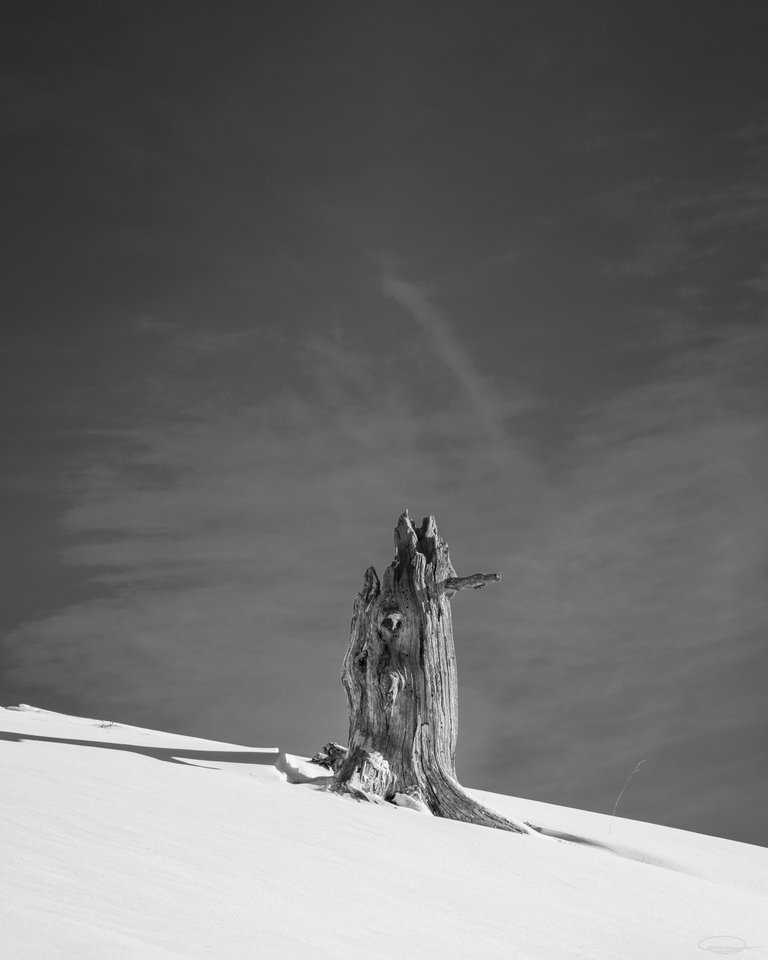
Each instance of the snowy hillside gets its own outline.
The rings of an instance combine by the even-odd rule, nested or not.
[[[316,783],[291,784],[281,770],[316,770],[301,761],[277,757],[276,749],[240,747],[22,707],[0,710],[0,918],[3,956],[17,960],[128,960],[296,958],[482,958],[680,960],[727,953],[768,958],[768,849],[647,824],[604,816],[510,797],[476,793],[489,806],[542,827],[550,836],[523,836],[441,820],[407,809],[362,803],[327,793]]]

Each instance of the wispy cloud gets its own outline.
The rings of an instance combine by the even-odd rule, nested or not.
[[[756,271],[755,275],[749,277],[742,281],[742,285],[756,291],[761,294],[768,294],[768,262],[766,262]]]
[[[239,330],[185,329],[181,323],[150,316],[141,316],[132,321],[131,332],[140,337],[151,337],[155,339],[155,351],[162,350],[166,360],[174,359],[177,363],[187,365],[201,356],[234,352],[249,346],[253,338],[250,330]]]
[[[730,132],[730,136],[738,140],[753,141],[763,140],[768,141],[768,122],[754,122],[740,126]]]
[[[746,175],[741,182],[726,185],[664,180],[659,178],[636,178],[611,189],[595,199],[596,207],[618,222],[633,222],[634,250],[623,256],[611,257],[600,264],[599,271],[607,275],[649,277],[708,275],[738,281],[741,274],[750,271],[768,225],[768,190],[758,175]],[[742,254],[738,261],[734,261],[733,252],[736,243]]]
[[[425,289],[417,284],[405,281],[386,272],[381,280],[383,292],[408,312],[421,328],[431,349],[453,376],[476,414],[479,425],[490,440],[502,449],[506,447],[507,441],[505,418],[510,412],[509,407],[493,389],[480,373],[469,352],[456,335],[447,319],[432,302]]]
[[[605,113],[589,117],[581,121],[569,145],[570,150],[577,154],[589,154],[655,142],[661,138],[664,133],[659,129],[651,126],[629,131],[615,129],[616,114]]]

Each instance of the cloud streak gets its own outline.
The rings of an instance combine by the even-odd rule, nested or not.
[[[508,443],[504,419],[510,412],[509,408],[494,391],[479,371],[470,354],[453,331],[448,320],[433,304],[422,286],[402,280],[386,272],[382,277],[381,284],[384,294],[409,313],[419,326],[435,354],[454,377],[457,383],[464,392],[489,440],[502,450]]]

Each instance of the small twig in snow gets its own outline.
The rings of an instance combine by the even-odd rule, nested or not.
[[[609,827],[608,834],[610,836],[617,808],[621,799],[621,798],[634,774],[638,771],[640,767],[645,761],[641,759],[630,774],[620,792],[615,803]]]

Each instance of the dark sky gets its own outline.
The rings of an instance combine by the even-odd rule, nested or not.
[[[401,510],[435,514],[459,574],[499,570],[502,583],[453,600],[461,711],[458,770],[467,785],[610,813],[629,772],[644,760],[620,804],[625,816],[766,844],[768,484],[768,73],[762,5],[750,2],[436,4],[160,2],[17,4],[3,22],[3,295],[2,306],[3,583],[0,700],[307,754],[346,736],[346,705],[338,677],[355,595],[370,562],[381,572],[392,555],[391,531]]]

